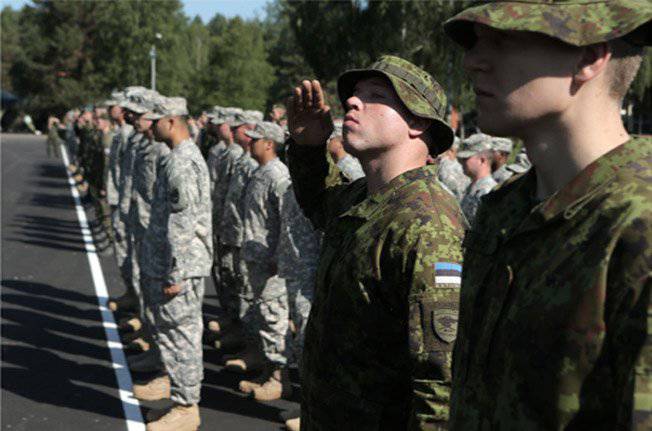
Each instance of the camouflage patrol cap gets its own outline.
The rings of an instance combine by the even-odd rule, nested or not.
[[[492,137],[488,135],[480,133],[477,133],[464,140],[460,145],[458,150],[457,157],[461,159],[466,159],[472,157],[472,156],[482,152],[492,150]]]
[[[623,37],[629,42],[636,45],[652,45],[652,1],[648,0],[519,0],[515,1],[487,0],[466,9],[444,23],[444,29],[448,36],[457,43],[468,48],[475,44],[476,37],[471,25],[475,23],[483,24],[495,29],[536,32],[555,38],[571,45],[580,47]]]
[[[186,99],[182,97],[161,97],[153,100],[152,109],[144,114],[144,118],[150,120],[157,120],[165,117],[188,116],[187,104]]]
[[[256,124],[262,121],[264,116],[262,112],[254,110],[245,110],[235,114],[233,119],[230,123],[230,127],[238,127],[244,124]]]
[[[127,87],[124,92],[126,100],[119,105],[138,114],[144,114],[150,110],[154,101],[157,97],[161,97],[159,93],[153,90],[147,89],[143,87]]]
[[[282,144],[285,140],[285,134],[282,127],[272,122],[262,121],[257,123],[254,130],[249,130],[245,131],[245,134],[253,139],[268,139],[280,144]]]
[[[496,137],[492,137],[491,142],[493,149],[496,151],[507,153],[511,153],[513,149],[513,144],[512,140],[508,138]]]
[[[434,140],[430,153],[434,155],[444,152],[452,145],[454,132],[444,119],[447,106],[446,96],[442,87],[430,74],[408,61],[398,57],[386,55],[381,57],[374,63],[366,69],[355,69],[344,72],[338,79],[337,87],[340,101],[346,110],[346,101],[353,93],[354,87],[359,80],[372,76],[384,76],[389,80],[398,96],[409,111],[416,116],[432,120],[429,131]]]

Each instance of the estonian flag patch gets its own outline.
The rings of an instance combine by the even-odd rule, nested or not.
[[[440,284],[449,284],[460,285],[461,283],[462,265],[456,263],[444,262],[438,262],[434,264],[435,274],[435,283]]]

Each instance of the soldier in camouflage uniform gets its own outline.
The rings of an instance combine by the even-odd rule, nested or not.
[[[287,335],[289,314],[286,281],[279,276],[276,251],[279,245],[281,222],[280,204],[283,196],[290,183],[289,172],[286,165],[277,157],[285,136],[281,127],[271,122],[260,122],[253,131],[245,131],[253,139],[252,148],[252,155],[260,165],[250,180],[244,198],[244,234],[241,257],[246,266],[247,279],[250,284],[252,292],[252,301],[242,320],[249,336],[247,355],[226,362],[227,369],[245,371],[263,366],[262,375],[254,382],[246,380],[240,383],[240,389],[244,392],[251,392],[254,388],[251,384],[264,383],[262,390],[254,393],[256,399],[261,400],[277,399],[291,394],[291,386],[286,367],[287,363],[285,343]],[[257,361],[256,355],[262,350],[264,357],[264,363]]]
[[[458,159],[461,160],[465,174],[472,180],[467,188],[461,201],[460,205],[468,222],[472,225],[482,197],[490,192],[497,184],[491,175],[491,169],[493,157],[493,149],[490,136],[484,134],[478,133],[466,139],[461,145],[457,155]]]
[[[458,339],[455,346],[453,389],[451,399],[451,429],[467,431],[497,429],[524,430],[564,429],[652,430],[652,353],[650,312],[652,215],[652,139],[629,137],[619,114],[622,102],[642,60],[643,46],[652,44],[652,3],[646,0],[570,1],[535,0],[527,2],[488,2],[466,9],[445,24],[446,33],[466,49],[464,63],[477,89],[478,126],[488,133],[521,138],[534,167],[529,172],[512,178],[485,198],[472,229],[466,237]]]
[[[246,134],[250,127],[247,123],[243,123],[234,130],[235,145],[240,146],[243,151],[240,157],[234,162],[224,201],[222,216],[219,220],[218,231],[217,235],[220,241],[220,245],[222,264],[221,269],[221,279],[223,286],[220,297],[220,304],[225,314],[223,322],[231,325],[238,324],[247,313],[253,299],[253,294],[247,279],[246,267],[240,257],[244,231],[244,196],[249,182],[254,172],[259,166],[257,161],[251,157],[251,144],[253,139]],[[218,345],[222,348],[232,348],[236,345],[240,345],[240,331],[232,330],[227,338],[222,336]],[[236,116],[233,121],[238,121]]]
[[[457,158],[457,153],[459,145],[459,138],[455,137],[455,140],[450,149],[443,153],[438,158],[439,162],[438,179],[444,185],[452,192],[458,201],[462,200],[467,189],[471,181],[469,177],[464,174],[464,170]]]
[[[233,310],[232,298],[239,294],[236,271],[234,264],[233,251],[228,247],[222,247],[222,241],[219,237],[221,220],[227,191],[234,172],[234,166],[243,153],[243,146],[225,140],[226,149],[221,157],[216,159],[215,167],[209,167],[216,177],[212,185],[214,235],[217,239],[217,258],[220,284],[218,292],[222,308],[226,311],[226,317],[221,321],[209,322],[209,329],[218,334],[224,326],[229,324],[233,314],[229,315],[229,309]],[[262,113],[255,111],[244,111],[227,107],[222,117],[215,117],[213,121],[227,121],[218,127],[228,126],[232,137],[254,127],[255,123],[262,120]]]
[[[143,135],[140,145],[134,149],[131,201],[129,212],[129,222],[132,245],[131,262],[132,278],[140,281],[140,269],[142,262],[142,242],[149,225],[155,184],[161,164],[164,158],[170,151],[166,144],[156,141],[152,129],[153,120],[147,118],[146,114],[139,115],[135,114],[135,130]],[[140,302],[142,329],[132,336],[140,344],[139,338],[151,348],[139,355],[130,357],[128,361],[130,369],[134,371],[155,371],[161,368],[160,353],[156,345],[152,342],[151,335],[152,331],[151,322],[147,322],[144,315],[144,296],[142,292],[139,298]],[[161,95],[151,93],[142,99],[141,105],[150,112],[156,103],[160,103]]]
[[[109,158],[107,178],[107,202],[110,208],[114,242],[114,253],[119,269],[123,265],[127,252],[126,236],[124,223],[120,218],[119,204],[120,200],[120,167],[129,138],[134,132],[134,128],[127,120],[128,113],[122,104],[127,101],[124,92],[114,92],[112,96],[112,106],[108,109],[116,128],[111,146]],[[127,291],[120,297],[108,302],[109,308],[113,311],[137,310],[137,297],[129,280],[122,278]]]
[[[296,197],[301,207],[314,226],[325,232],[316,279],[314,300],[306,331],[302,368],[301,429],[444,429],[448,418],[448,403],[451,377],[450,364],[457,323],[457,308],[461,268],[461,242],[465,225],[464,218],[454,197],[444,191],[436,180],[437,166],[425,166],[428,154],[434,156],[448,149],[453,141],[453,132],[443,119],[447,103],[442,88],[429,74],[403,59],[384,55],[367,69],[347,71],[338,79],[338,93],[347,113],[344,124],[344,148],[360,160],[368,176],[353,183],[336,187],[324,187],[328,167],[324,155],[324,145],[330,133],[330,116],[318,81],[304,81],[289,102],[290,166]]]
[[[507,161],[513,150],[513,144],[510,138],[492,137],[491,141],[493,150],[493,155],[492,176],[497,183],[500,184],[510,178],[514,174],[507,169]]]
[[[153,130],[155,138],[166,143],[173,150],[164,159],[160,166],[151,208],[150,222],[142,242],[141,281],[145,300],[147,320],[153,325],[154,339],[160,349],[167,375],[150,381],[145,392],[149,399],[170,397],[174,404],[171,408],[151,413],[147,431],[196,430],[200,424],[198,405],[203,374],[202,351],[202,302],[204,294],[204,277],[209,276],[212,259],[212,230],[209,173],[200,151],[190,137],[184,117],[187,113],[185,98],[163,98],[156,105],[154,111],[146,114],[145,119],[154,120]]]

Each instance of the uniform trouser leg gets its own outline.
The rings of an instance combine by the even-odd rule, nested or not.
[[[292,355],[301,367],[300,361],[302,357],[303,348],[307,323],[312,303],[314,280],[314,272],[300,276],[297,278],[286,279],[288,294],[288,302],[290,310],[290,316],[295,324],[297,331],[293,340],[289,341],[291,337],[288,335],[287,340],[288,340],[286,357]]]
[[[224,312],[227,317],[233,320],[239,320],[238,303],[233,301],[238,299],[238,292],[241,292],[242,277],[238,268],[239,264],[240,248],[222,244],[220,246],[220,275],[221,287],[219,290],[219,297],[220,303]]]
[[[214,233],[213,236],[213,263],[211,269],[211,277],[214,284],[215,292],[219,299],[220,295],[222,281],[220,277],[220,259],[221,253],[220,242],[218,236]],[[216,229],[214,223],[213,228],[213,233]]]
[[[269,272],[264,266],[254,262],[247,262],[251,284],[254,294],[254,327],[257,332],[260,346],[267,360],[277,367],[284,367],[287,363],[286,348],[285,344],[289,326],[288,322],[289,312],[287,290],[285,280]]]
[[[117,206],[111,206],[111,218],[114,240],[114,253],[117,265],[120,270],[121,277],[128,293],[134,294],[132,283],[126,278],[122,268],[125,262],[127,255],[126,228],[120,217],[120,212]]]
[[[253,315],[254,317],[252,306],[254,302],[254,295],[248,273],[249,273],[247,262],[240,258],[238,262],[239,272],[241,278],[240,291],[238,292],[236,301],[238,310],[238,317],[245,329],[253,327]]]
[[[204,294],[204,280],[200,278],[187,279],[182,282],[183,286],[182,292],[170,300],[164,298],[162,292],[162,280],[143,278],[143,286],[148,298],[146,309],[148,320],[154,321],[153,334],[156,344],[160,347],[162,361],[170,378],[171,386],[171,400],[177,403],[186,405],[195,404],[200,401],[200,393],[203,376],[202,340],[203,324],[201,312],[201,306]]]

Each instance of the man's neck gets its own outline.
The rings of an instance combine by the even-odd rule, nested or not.
[[[528,156],[532,163],[537,175],[537,198],[543,199],[555,193],[566,185],[591,163],[628,140],[629,136],[622,123],[619,111],[615,105],[604,107],[597,112],[595,107],[599,105],[596,101],[592,108],[577,109],[571,113],[567,113],[550,121],[545,127],[538,127],[536,131],[523,137]]]
[[[373,194],[379,191],[396,177],[410,170],[425,166],[425,161],[426,155],[417,154],[413,151],[408,151],[407,145],[400,145],[382,153],[377,153],[370,157],[366,154],[362,154],[358,156],[367,178],[367,190],[369,195]]]
[[[264,166],[266,165],[277,158],[278,157],[274,154],[268,154],[266,153],[258,162],[260,166]]]
[[[190,139],[190,137],[189,133],[178,133],[172,135],[170,143],[170,148],[173,149],[180,145],[183,142],[189,139]]]
[[[475,184],[481,180],[490,176],[491,174],[492,173],[488,170],[485,170],[480,173],[472,178],[472,184]]]

